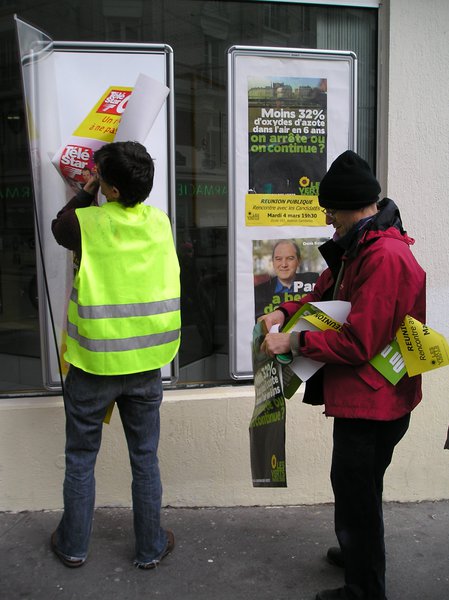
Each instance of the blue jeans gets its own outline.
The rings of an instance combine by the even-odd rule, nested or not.
[[[96,459],[101,443],[103,421],[110,403],[115,400],[118,407],[127,442],[132,472],[132,498],[136,549],[135,564],[157,563],[167,547],[167,535],[160,525],[160,515],[162,490],[157,452],[160,430],[159,408],[162,400],[162,382],[159,370],[126,375],[110,376],[93,375],[71,365],[65,383],[66,441],[66,468],[63,492],[64,500],[64,513],[57,529],[57,549],[68,558],[86,559],[90,539],[95,501],[95,483],[94,472]]]

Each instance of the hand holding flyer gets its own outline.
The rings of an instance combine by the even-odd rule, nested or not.
[[[285,332],[316,331],[324,328],[321,325],[324,322],[318,318],[318,320],[309,321],[307,317],[317,314],[327,317],[326,321],[327,325],[325,328],[331,328],[335,329],[341,327],[340,323],[344,323],[350,310],[350,303],[342,301],[334,301],[307,303],[295,314],[285,326],[283,330]],[[324,363],[300,356],[295,358],[289,366],[301,381],[306,381],[324,365]]]
[[[368,362],[395,386],[406,373],[411,377],[449,364],[449,344],[442,335],[408,315],[404,320],[394,339],[377,355]],[[305,304],[287,324],[283,331],[312,331],[333,329],[339,332],[350,310],[350,303],[341,301],[330,301]],[[325,364],[300,356],[293,360],[290,366],[291,370],[304,382]]]

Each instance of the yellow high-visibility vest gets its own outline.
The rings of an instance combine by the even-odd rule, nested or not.
[[[169,220],[165,213],[155,207],[142,204],[127,208],[117,202],[109,202],[100,207],[94,206],[75,210],[81,229],[82,255],[79,269],[75,276],[67,314],[67,349],[64,356],[67,362],[89,373],[111,375],[135,373],[159,368],[169,363],[176,356],[180,341],[180,295],[179,266]]]

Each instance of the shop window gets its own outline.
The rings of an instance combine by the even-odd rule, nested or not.
[[[289,21],[287,12],[288,8],[286,5],[275,4],[271,4],[264,7],[264,23],[265,27],[284,33],[288,33]]]
[[[174,50],[174,78],[176,161],[176,236],[181,268],[183,329],[179,358],[180,370],[179,385],[213,385],[231,382],[228,361],[228,197],[226,52],[233,45],[274,46],[355,51],[358,58],[358,151],[374,166],[375,147],[377,10],[284,2],[175,0],[130,1],[108,0],[79,3],[73,11],[73,0],[47,0],[44,7],[32,0],[2,3],[0,54],[0,73],[5,84],[0,94],[0,394],[41,392],[39,319],[36,306],[35,241],[28,146],[23,116],[24,112],[13,20],[14,12],[58,40],[152,42],[169,44]]]
[[[125,20],[118,18],[110,17],[105,19],[106,37],[111,40],[124,42],[132,40],[133,41],[141,41],[141,27],[138,19],[131,19],[129,18]]]

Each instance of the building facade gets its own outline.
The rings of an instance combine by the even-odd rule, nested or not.
[[[234,45],[346,50],[357,54],[357,150],[375,168],[384,195],[393,198],[400,207],[406,229],[416,241],[413,251],[428,274],[428,325],[449,338],[448,317],[449,283],[448,244],[443,228],[449,217],[444,185],[449,156],[449,144],[444,133],[448,127],[449,6],[445,0],[414,0],[301,2],[166,0],[101,0],[37,3],[24,0],[0,2],[0,69],[3,84],[0,91],[0,415],[0,510],[59,508],[62,504],[61,485],[64,469],[64,417],[61,393],[45,390],[41,373],[43,346],[38,297],[43,287],[36,272],[41,240],[35,228],[30,162],[14,18],[14,14],[59,40],[168,43],[174,50],[176,237],[182,275],[182,335],[178,381],[167,389],[163,405],[160,458],[164,483],[164,504],[183,506],[319,503],[332,500],[328,478],[332,424],[319,409],[302,405],[300,392],[287,405],[287,467],[289,486],[283,490],[253,489],[250,480],[248,426],[255,400],[251,381],[236,382],[229,374],[228,281],[228,135],[226,51]],[[386,482],[385,498],[395,500],[448,499],[447,456],[443,448],[449,417],[445,395],[448,378],[445,368],[424,376],[424,399],[413,415],[410,433],[399,447]],[[97,468],[99,505],[130,505],[126,444],[117,419],[107,426]]]

